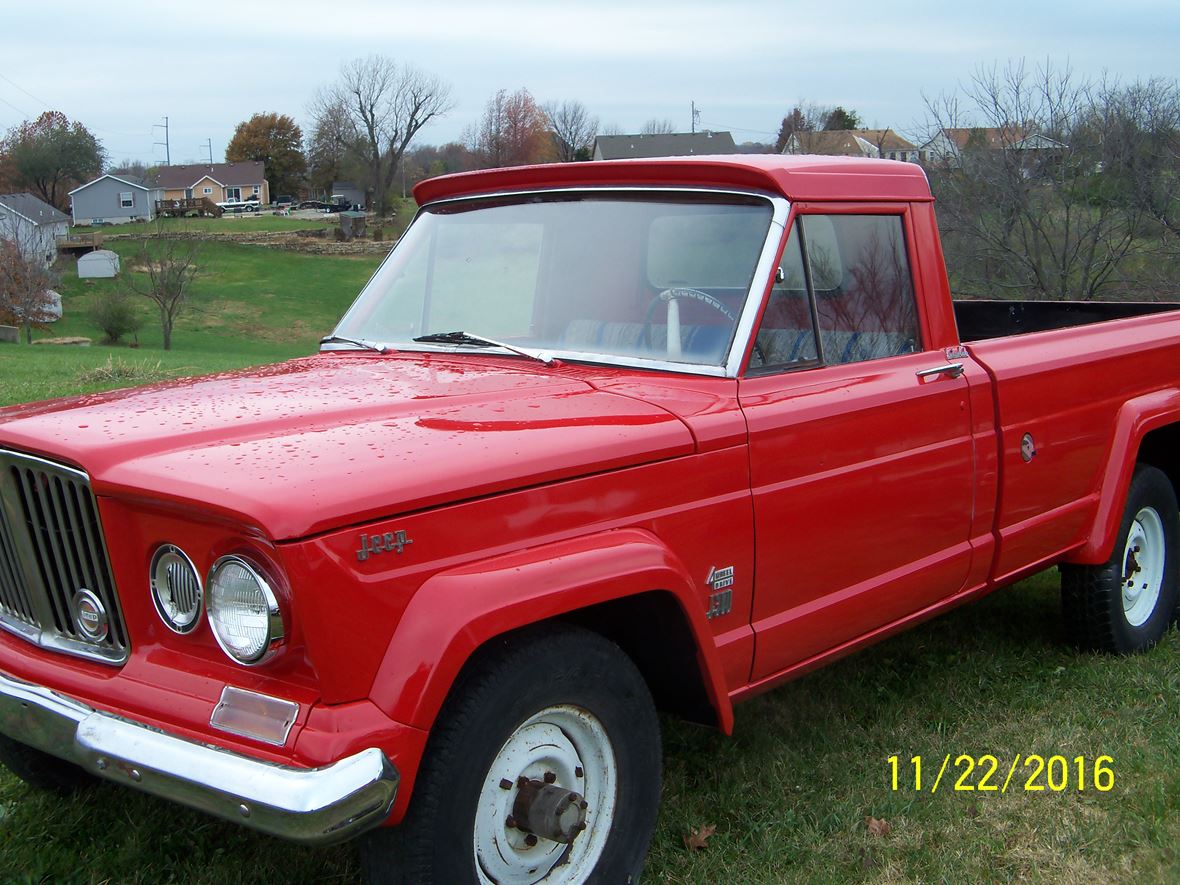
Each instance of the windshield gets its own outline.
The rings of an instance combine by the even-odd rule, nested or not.
[[[376,342],[401,350],[498,349],[497,344],[573,358],[611,362],[614,357],[721,367],[725,363],[771,222],[772,204],[764,198],[725,194],[631,194],[582,192],[446,202],[425,208],[335,330],[337,338]]]

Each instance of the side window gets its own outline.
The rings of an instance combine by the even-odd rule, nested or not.
[[[756,340],[750,368],[761,371],[790,369],[820,360],[825,364],[847,364],[921,350],[919,323],[901,215],[806,215],[798,218],[787,243],[780,265],[783,279],[774,286]],[[817,322],[818,345],[811,315],[813,308]]]
[[[803,217],[802,222],[811,268],[823,358],[826,364],[849,363],[912,352],[921,348],[919,325],[901,215],[832,215]]]
[[[750,364],[751,370],[770,371],[792,368],[806,364],[814,364],[817,358],[814,327],[800,244],[799,226],[796,222],[787,241],[780,264],[782,278],[777,280],[773,288],[756,337]]]

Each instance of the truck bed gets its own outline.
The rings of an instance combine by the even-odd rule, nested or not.
[[[954,300],[953,306],[961,340],[966,343],[989,339],[1084,325],[1163,312],[1180,310],[1180,302],[1089,302],[1067,301],[989,300]]]

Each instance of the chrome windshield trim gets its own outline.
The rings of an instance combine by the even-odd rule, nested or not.
[[[725,366],[725,377],[738,378],[750,337],[754,334],[754,329],[764,296],[769,286],[776,267],[776,260],[782,240],[790,210],[790,203],[785,198],[771,198],[773,209],[772,219],[744,306],[735,331]]]
[[[718,365],[676,362],[593,352],[570,351],[549,347],[545,351],[558,359],[615,367],[637,368],[713,377],[738,378],[743,357],[767,288],[790,210],[790,204],[784,197],[763,191],[730,188],[618,185],[602,185],[498,191],[441,198],[419,207],[406,231],[431,207],[444,204],[568,193],[613,193],[702,194],[759,198],[771,203],[772,215],[768,230],[725,362]],[[492,348],[441,346],[427,346],[419,342],[375,342],[397,353],[460,353],[504,355],[502,351]],[[396,251],[395,244],[338,322],[332,333],[337,335],[370,283],[375,280]],[[328,345],[321,345],[320,352],[339,352],[345,348]]]

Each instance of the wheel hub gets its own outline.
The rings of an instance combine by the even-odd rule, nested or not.
[[[587,826],[586,820],[588,804],[581,794],[554,784],[521,776],[517,784],[518,789],[508,824],[533,835],[569,845]]]

